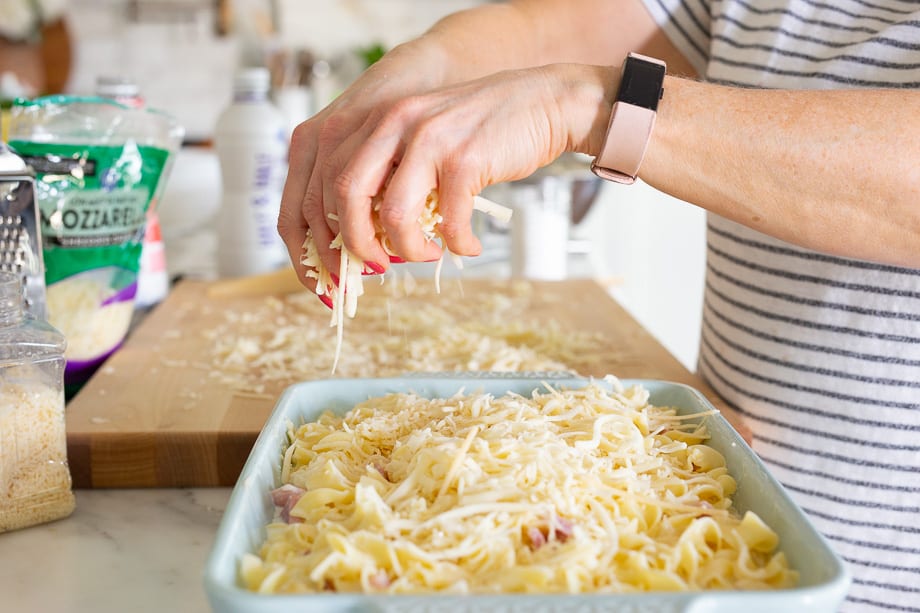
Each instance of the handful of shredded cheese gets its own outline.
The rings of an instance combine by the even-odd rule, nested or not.
[[[363,261],[345,248],[342,235],[338,233],[329,246],[342,251],[338,273],[339,285],[335,284],[330,272],[321,261],[312,232],[308,227],[304,243],[301,261],[307,268],[306,277],[316,279],[316,295],[328,295],[333,302],[330,325],[337,327],[335,358],[333,362],[332,373],[336,371],[341,350],[345,315],[351,319],[356,315],[358,298],[364,294],[362,275],[365,270]],[[434,240],[438,238],[437,226],[443,219],[439,212],[437,192],[432,190],[427,197],[418,223],[427,240]],[[395,255],[388,237],[379,220],[379,211],[383,198],[383,191],[372,201],[372,214],[376,237],[388,255]],[[506,221],[511,218],[511,210],[478,196],[473,199],[475,209]],[[439,284],[440,270],[443,259],[443,254],[436,272],[436,284]]]
[[[438,400],[402,393],[363,401],[341,418],[329,413],[292,431],[282,466],[283,486],[272,492],[277,514],[258,555],[246,554],[241,561],[241,581],[248,589],[265,593],[321,592],[326,591],[396,593],[563,593],[717,589],[761,589],[791,587],[798,579],[778,550],[778,536],[751,511],[739,517],[730,506],[735,484],[720,453],[705,444],[708,434],[695,415],[678,415],[674,409],[652,406],[643,387],[622,388],[616,379],[607,377],[612,390],[596,382],[577,390],[547,388],[528,397],[513,394],[497,397],[475,392]]]

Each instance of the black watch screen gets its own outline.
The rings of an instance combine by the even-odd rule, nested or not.
[[[629,56],[624,65],[619,91],[616,100],[657,111],[658,103],[663,94],[663,81],[666,69],[663,65]]]

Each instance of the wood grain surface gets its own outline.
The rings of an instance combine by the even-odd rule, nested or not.
[[[237,375],[218,372],[213,331],[233,329],[246,334],[246,313],[258,313],[270,295],[280,299],[301,291],[290,273],[226,282],[179,282],[170,294],[132,333],[125,344],[97,373],[67,406],[68,455],[75,487],[142,487],[225,486],[234,484],[256,438],[282,390],[298,380],[329,378],[329,364],[289,379],[260,380],[256,390],[227,382]],[[563,329],[594,334],[606,351],[585,353],[577,371],[584,375],[668,380],[688,384],[702,391],[739,430],[741,424],[701,380],[687,370],[596,283],[587,279],[570,281],[533,283],[533,296],[522,309],[520,319],[557,322]],[[445,281],[438,299],[459,306],[475,303],[475,297],[511,292],[511,283],[465,279]],[[315,316],[308,310],[304,326],[317,326],[333,342],[335,329],[328,328],[328,312],[316,305]],[[345,334],[360,345],[360,320],[372,316],[359,310],[356,320],[349,320]],[[368,284],[368,295],[382,291],[376,284]],[[370,369],[364,376],[378,375]],[[228,318],[236,324],[228,329]]]

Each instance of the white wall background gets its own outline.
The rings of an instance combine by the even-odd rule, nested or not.
[[[478,0],[278,0],[276,18],[270,0],[228,0],[235,16],[233,36],[216,35],[217,9],[212,0],[71,0],[67,18],[76,42],[75,59],[68,90],[75,93],[92,94],[98,75],[129,75],[138,81],[149,104],[177,115],[192,140],[207,140],[214,125],[217,112],[230,100],[232,71],[241,63],[250,64],[280,49],[308,49],[319,58],[329,59],[349,79],[357,69],[346,57],[355,49],[381,42],[387,48],[421,33],[443,15],[478,4]],[[328,82],[325,98],[335,94],[345,83]]]
[[[174,13],[171,19],[133,19],[130,15],[130,3],[126,0],[71,0],[68,20],[76,43],[69,91],[80,94],[93,94],[98,75],[128,76],[137,80],[149,104],[176,115],[191,138],[206,138],[213,128],[217,111],[229,100],[231,92],[231,76],[238,60],[238,40],[231,37],[217,37],[214,32],[215,14],[210,2],[188,3],[190,8]]]
[[[574,231],[591,239],[593,265],[598,276],[611,279],[610,293],[691,371],[695,370],[699,344],[705,259],[705,212],[699,208],[661,193],[638,180],[631,186],[605,183],[602,193],[586,219]]]

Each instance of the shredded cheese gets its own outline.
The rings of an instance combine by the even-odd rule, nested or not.
[[[68,360],[90,360],[111,351],[125,338],[133,315],[134,307],[133,301],[117,301],[106,305],[106,300],[115,294],[115,290],[91,275],[84,274],[74,276],[49,285],[47,289],[47,303],[50,323],[62,332],[67,339],[66,356]]]
[[[301,262],[307,267],[306,277],[316,280],[316,295],[329,295],[333,303],[331,319],[331,325],[336,327],[336,346],[331,373],[335,374],[341,354],[343,339],[344,317],[355,318],[358,299],[364,292],[361,274],[365,264],[344,246],[342,235],[338,234],[330,244],[330,248],[341,250],[340,266],[337,285],[320,259],[312,232],[308,227],[303,247]],[[439,212],[437,191],[430,191],[417,222],[428,241],[439,238],[437,227],[443,219]],[[391,242],[379,220],[379,210],[383,200],[383,191],[373,199],[371,207],[376,237],[388,255],[395,255]],[[511,216],[511,210],[478,196],[474,200],[474,209],[507,221]],[[444,252],[438,262],[435,277],[436,290],[440,293],[440,276]]]
[[[638,386],[625,389],[609,377],[610,387],[595,382],[580,390],[550,389],[525,397],[459,393],[451,398],[428,399],[412,394],[394,394],[360,403],[341,418],[328,413],[291,431],[282,469],[283,510],[267,528],[267,537],[257,556],[249,553],[240,561],[241,580],[248,589],[266,593],[341,591],[398,593],[611,592],[718,589],[767,589],[792,587],[798,579],[778,547],[777,534],[750,510],[741,516],[731,507],[735,484],[720,453],[705,444],[708,434],[698,415],[678,416],[674,409],[649,405],[648,391]]]
[[[0,533],[65,517],[73,511],[75,502],[71,487],[71,477],[67,463],[63,392],[41,384],[26,386],[16,382],[17,375],[26,381],[35,375],[16,371],[22,367],[7,368],[0,380]]]
[[[564,308],[563,295],[537,291],[534,283],[480,280],[481,291],[468,293],[459,301],[456,280],[452,280],[445,295],[437,295],[429,284],[416,284],[410,277],[394,274],[385,286],[371,288],[362,298],[362,316],[353,320],[344,339],[335,377],[397,376],[410,371],[563,371],[599,376],[598,365],[612,369],[631,358],[601,333],[574,328],[546,315]],[[332,337],[328,322],[328,310],[308,292],[241,302],[237,308],[220,310],[221,321],[201,332],[209,344],[209,375],[239,393],[256,394],[280,390],[298,381],[328,377],[328,367],[334,361]],[[187,360],[164,360],[165,367],[189,368]]]

